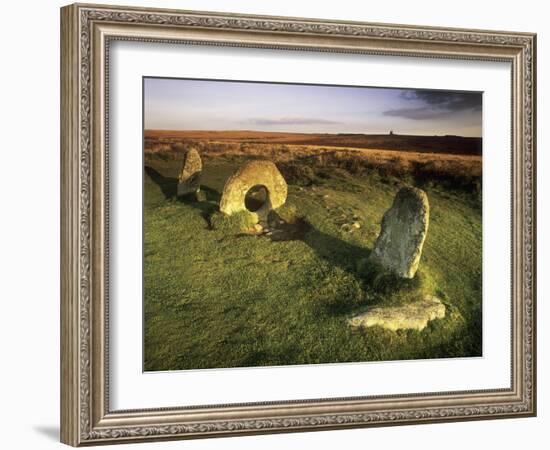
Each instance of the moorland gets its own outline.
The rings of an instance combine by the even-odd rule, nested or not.
[[[276,133],[248,131],[182,131],[144,130],[144,370],[149,371],[462,357],[480,356],[482,348],[482,172],[481,139],[452,136],[426,136]],[[411,184],[426,191],[430,204],[430,224],[419,268],[415,278],[407,281],[369,267],[368,257],[380,231],[380,221],[400,188]],[[245,233],[237,222],[220,218],[219,202],[226,179],[249,159],[267,159],[274,162],[288,183],[288,199],[277,213],[283,224],[280,234]],[[345,321],[353,314],[374,306],[398,305],[427,294],[438,296],[448,311],[443,319],[433,321],[423,330],[389,330],[379,327],[352,329]],[[203,165],[201,187],[205,200],[175,196],[183,156],[190,147],[199,150]]]

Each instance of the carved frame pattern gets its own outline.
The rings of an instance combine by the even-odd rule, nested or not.
[[[62,202],[66,202],[62,217],[62,441],[75,446],[163,438],[181,438],[395,424],[480,419],[534,415],[536,410],[535,381],[535,224],[535,65],[536,37],[532,34],[356,23],[340,23],[320,20],[207,13],[84,5],[72,5],[62,9],[62,96],[62,190]],[[253,414],[243,417],[188,421],[183,415],[186,409],[127,412],[111,412],[108,407],[107,333],[95,331],[98,325],[105,326],[109,306],[104,296],[97,297],[106,304],[95,306],[95,286],[103,287],[109,283],[104,268],[99,268],[104,278],[98,284],[94,255],[99,253],[105,263],[105,241],[99,242],[97,227],[107,226],[105,212],[96,219],[98,171],[105,166],[94,165],[93,152],[103,143],[93,142],[97,118],[106,122],[104,137],[109,132],[105,116],[97,116],[94,100],[98,88],[96,51],[108,62],[108,46],[112,39],[286,49],[452,58],[512,61],[513,68],[513,95],[519,103],[513,105],[512,131],[515,172],[512,189],[515,204],[512,221],[516,226],[514,268],[518,306],[515,315],[512,373],[515,385],[510,391],[470,392],[470,401],[455,401],[453,395],[444,403],[446,393],[423,395],[434,404],[410,407],[402,401],[423,398],[422,394],[386,397],[384,405],[352,413],[337,412],[343,401],[355,399],[334,399],[336,412],[331,412],[328,398],[318,401],[323,408],[315,409],[316,402],[286,402],[304,407],[303,413],[286,415],[280,412],[285,403],[259,403],[271,416]],[[199,38],[172,38],[149,35],[154,26],[160,29],[202,30]],[[120,26],[132,32],[111,34],[94,29],[101,24]],[[315,45],[318,36],[334,39],[334,45]],[[223,29],[222,39],[209,39],[207,33]],[[253,41],[263,34],[268,35],[268,40]],[[100,207],[109,208],[106,195]],[[365,402],[381,400],[377,398],[362,398]],[[466,399],[469,393],[455,393]],[[225,407],[212,407],[212,413]]]

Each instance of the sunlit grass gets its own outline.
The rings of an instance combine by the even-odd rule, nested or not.
[[[459,190],[449,190],[436,183],[426,187],[431,207],[430,225],[419,270],[414,280],[399,280],[368,265],[367,258],[376,238],[383,213],[390,207],[396,192],[406,180],[373,173],[351,174],[346,170],[313,171],[311,183],[290,184],[287,203],[278,214],[288,222],[299,218],[308,225],[301,239],[277,241],[240,232],[242,218],[225,225],[218,212],[219,197],[225,181],[242,160],[205,159],[202,185],[208,201],[176,200],[172,192],[179,161],[146,160],[144,220],[144,294],[145,370],[158,370],[390,360],[402,359],[476,356],[481,355],[481,209],[474,196]],[[373,305],[396,304],[413,300],[427,293],[436,294],[447,306],[446,318],[431,322],[424,331],[390,331],[377,327],[361,330],[353,330],[345,323],[348,317]],[[358,221],[360,228],[349,231],[345,224]]]

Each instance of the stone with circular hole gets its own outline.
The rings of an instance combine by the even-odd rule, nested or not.
[[[254,160],[246,163],[237,170],[225,183],[220,204],[220,212],[230,215],[243,211],[248,211],[256,216],[257,221],[266,220],[270,211],[283,205],[286,201],[288,188],[285,180],[273,162],[265,160]]]

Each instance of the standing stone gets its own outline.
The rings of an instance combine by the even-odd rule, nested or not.
[[[197,150],[192,148],[185,153],[181,170],[178,179],[177,196],[181,196],[192,193],[198,193],[200,190],[200,184],[202,169],[202,162],[199,154]]]
[[[426,193],[422,190],[412,187],[404,187],[397,193],[392,206],[384,215],[381,226],[381,231],[370,257],[371,260],[403,278],[413,278],[418,268],[423,246],[427,233],[429,222],[429,205]]]
[[[227,181],[224,187],[220,204],[220,211],[228,216],[239,212],[248,210],[245,203],[245,199],[248,192],[253,188],[260,186],[264,188],[267,192],[265,201],[259,209],[250,212],[256,215],[256,221],[266,220],[270,211],[283,205],[286,201],[288,188],[285,180],[273,162],[265,160],[253,160],[246,163],[237,170]]]

